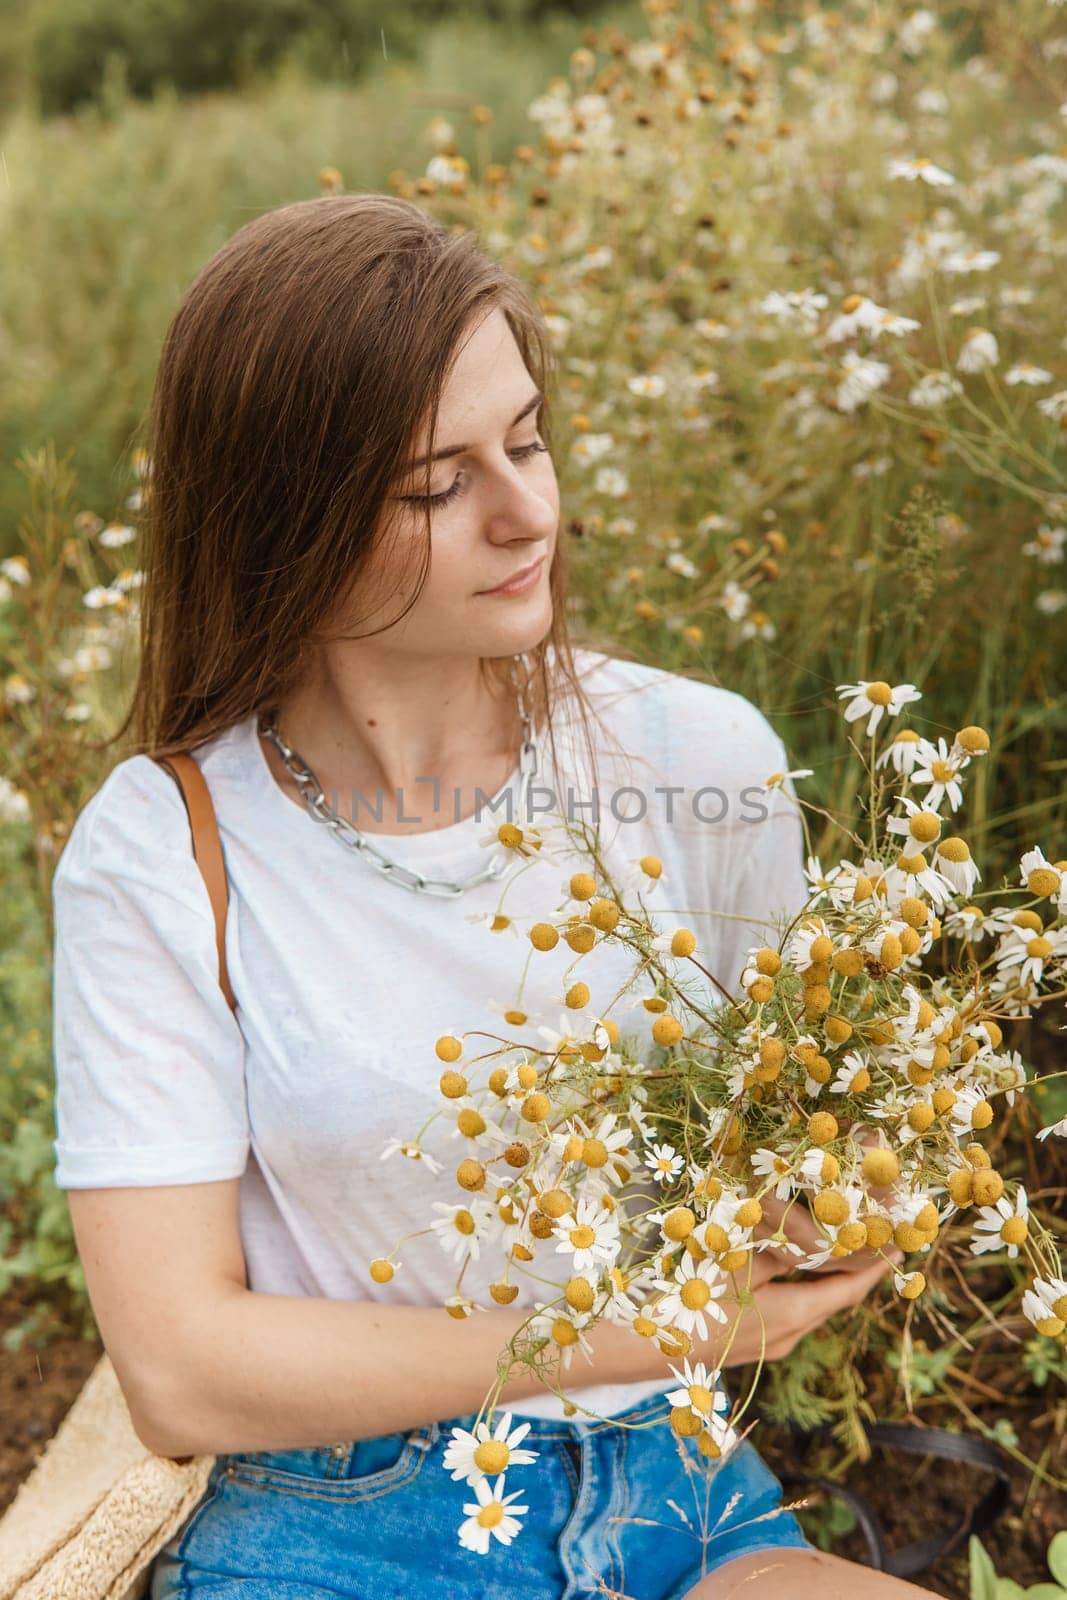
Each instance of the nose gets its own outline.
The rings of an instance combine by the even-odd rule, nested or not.
[[[486,519],[486,532],[494,542],[508,543],[519,540],[550,541],[556,533],[559,516],[559,496],[555,471],[540,474],[536,483],[532,479],[528,462],[517,462],[507,459],[506,467],[494,476]]]

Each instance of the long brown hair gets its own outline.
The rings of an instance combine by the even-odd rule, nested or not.
[[[135,730],[134,752],[160,756],[199,745],[288,694],[301,680],[332,608],[342,595],[358,595],[387,497],[425,422],[432,454],[441,390],[458,345],[473,321],[497,307],[504,313],[532,378],[545,395],[540,427],[551,448],[550,385],[555,356],[539,309],[521,281],[481,250],[474,233],[449,229],[408,200],[376,193],[314,198],[273,209],[241,227],[201,269],[182,299],[163,343],[148,419],[139,671],[129,712],[110,743]],[[549,576],[554,614],[550,632],[530,654],[529,698],[538,728],[548,727],[556,756],[553,711],[562,693],[574,699],[596,773],[589,721],[596,713],[580,683],[567,621],[568,548],[560,537]],[[501,688],[513,665],[509,657],[480,661],[483,676]],[[426,560],[420,581],[429,567],[430,513],[426,512]]]

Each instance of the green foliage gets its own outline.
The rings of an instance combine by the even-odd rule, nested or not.
[[[832,1422],[834,1437],[863,1458],[870,1453],[862,1419],[872,1420],[873,1413],[863,1397],[864,1385],[857,1356],[856,1329],[844,1321],[834,1326],[823,1325],[798,1342],[787,1360],[767,1364],[762,1375],[758,1404],[768,1420],[810,1431]],[[864,1340],[871,1335],[865,1329]]]
[[[469,159],[505,161],[514,146],[535,132],[525,108],[575,47],[574,23],[556,14],[532,29],[491,26],[474,15],[432,28],[420,41],[418,62],[378,59],[374,75],[363,84],[315,83],[293,64],[243,95],[218,94],[188,102],[163,89],[150,104],[117,95],[107,114],[88,107],[67,119],[41,120],[25,108],[10,116],[5,129],[0,248],[5,265],[0,372],[0,557],[22,548],[17,526],[25,506],[25,482],[14,466],[21,450],[53,440],[59,455],[71,452],[83,505],[123,521],[129,451],[138,438],[164,333],[179,297],[202,264],[242,222],[274,206],[314,195],[322,168],[338,168],[352,191],[383,189],[394,170],[421,171],[434,150],[425,130],[433,114],[446,115],[455,127],[457,149]],[[490,128],[473,130],[467,113],[476,103],[494,109]],[[638,9],[634,0],[611,9],[621,25]]]
[[[1036,1336],[1024,1344],[1021,1360],[1023,1367],[1030,1381],[1039,1387],[1043,1387],[1054,1379],[1067,1389],[1067,1353],[1047,1338]]]
[[[1010,1578],[998,1576],[988,1553],[978,1538],[972,1535],[969,1542],[970,1600],[1067,1600],[1067,1530],[1054,1535],[1048,1547],[1048,1566],[1054,1581],[1023,1587]]]
[[[486,23],[528,27],[557,9],[575,16],[592,15],[599,7],[591,0],[491,0],[479,6],[458,6],[455,0],[400,0],[385,12],[374,0],[228,0],[224,6],[205,0],[89,0],[53,0],[37,9],[28,42],[23,40],[21,52],[43,114],[68,113],[83,105],[107,104],[115,73],[134,97],[149,98],[166,86],[183,95],[240,87],[288,59],[320,79],[353,81],[384,60],[410,59],[417,54],[426,28],[463,13]]]
[[[888,1364],[894,1371],[903,1371],[906,1366],[907,1379],[913,1394],[917,1396],[928,1396],[936,1393],[944,1387],[947,1370],[958,1354],[956,1347],[951,1345],[930,1351],[922,1342],[909,1342],[899,1350],[890,1351],[887,1357]]]
[[[796,1513],[806,1536],[821,1550],[831,1552],[838,1548],[841,1540],[857,1526],[857,1515],[846,1502],[834,1496],[828,1495],[819,1502],[799,1508]]]

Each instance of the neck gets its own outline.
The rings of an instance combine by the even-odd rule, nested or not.
[[[309,680],[280,703],[275,726],[281,737],[313,771],[331,803],[364,831],[429,831],[456,821],[456,793],[463,816],[473,813],[477,789],[491,796],[504,784],[517,762],[523,726],[515,691],[495,692],[482,680],[477,659],[461,658],[443,662],[391,657],[332,658],[327,654]],[[272,741],[264,741],[272,770],[284,789],[298,797],[297,789]]]

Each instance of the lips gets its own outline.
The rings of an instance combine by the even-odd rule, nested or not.
[[[546,557],[542,556],[522,569],[514,573],[493,588],[481,593],[492,593],[512,585],[527,578],[541,565]]]

